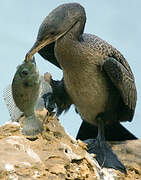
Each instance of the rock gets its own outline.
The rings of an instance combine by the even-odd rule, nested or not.
[[[122,142],[115,142],[111,143],[113,149],[116,153],[121,161],[123,162],[127,169],[127,175],[125,179],[141,179],[141,139],[137,140],[133,140]]]
[[[45,110],[41,112],[36,112],[36,114],[41,121],[43,121],[43,131],[41,135],[34,139],[27,138],[21,134],[20,129],[20,124],[10,122],[5,124],[0,127],[0,180],[34,180],[38,179],[45,180],[85,180],[112,179],[110,180],[119,179],[141,179],[141,140],[132,141],[128,141],[123,143],[112,143],[112,147],[126,166],[128,173],[126,176],[118,171],[111,169],[100,168],[96,160],[95,159],[95,155],[88,154],[86,150],[87,148],[83,142],[79,140],[78,141],[73,138],[66,133],[55,115],[47,115],[47,111]]]

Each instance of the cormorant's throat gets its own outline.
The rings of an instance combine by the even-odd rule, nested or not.
[[[25,62],[30,61],[28,60],[32,59],[32,56],[41,49],[45,47],[47,45],[55,41],[56,39],[55,38],[57,37],[49,37],[45,39],[44,39],[41,41],[37,39],[33,46],[32,47],[28,52],[25,57]]]

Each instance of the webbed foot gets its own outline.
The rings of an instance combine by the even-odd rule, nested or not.
[[[111,168],[121,171],[121,172],[126,174],[127,173],[126,170],[125,166],[122,164],[116,155],[112,150],[112,149],[105,141],[101,140],[100,141],[97,137],[96,139],[88,139],[84,141],[88,146],[87,145],[88,151],[89,153],[93,153],[96,154],[96,159],[101,167]]]

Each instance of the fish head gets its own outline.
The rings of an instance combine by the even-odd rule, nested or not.
[[[34,112],[34,108],[36,104],[37,100],[39,96],[40,88],[40,83],[41,81],[39,72],[34,59],[31,60],[27,62],[24,62],[20,65],[17,68],[17,70],[13,79],[12,86],[12,92],[13,98],[17,107],[26,115],[32,115]]]
[[[15,75],[16,77],[17,75],[17,80],[21,80],[22,81],[24,86],[26,87],[31,86],[35,84],[39,83],[40,78],[39,77],[39,72],[35,62],[34,57],[33,59],[27,62],[23,62],[23,64],[22,64],[17,67],[17,71]]]

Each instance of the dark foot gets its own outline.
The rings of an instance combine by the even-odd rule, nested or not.
[[[88,152],[91,153],[96,154],[96,159],[101,167],[111,168],[121,171],[121,172],[126,174],[127,173],[126,170],[125,166],[120,162],[116,155],[112,150],[112,149],[106,142],[101,140],[100,142],[100,140],[96,138],[97,139],[89,139],[84,141],[87,145],[88,143]]]
[[[56,106],[55,105],[55,100],[53,94],[54,93],[49,93],[51,92],[44,94],[42,97],[44,101],[44,105],[46,109],[50,112],[54,112],[52,111],[54,110]]]

